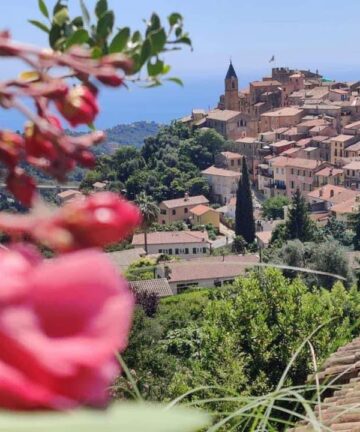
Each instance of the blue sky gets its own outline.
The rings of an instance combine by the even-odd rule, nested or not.
[[[168,60],[173,67],[173,74],[184,78],[186,86],[181,90],[168,85],[165,89],[156,90],[149,96],[148,91],[134,91],[136,105],[129,102],[129,111],[134,110],[133,114],[123,116],[124,112],[119,112],[120,120],[130,121],[145,118],[166,121],[178,115],[185,115],[192,105],[206,107],[216,104],[217,97],[223,86],[223,79],[230,56],[238,73],[241,86],[245,87],[250,79],[256,79],[270,71],[269,59],[274,54],[276,58],[276,65],[317,69],[329,78],[350,79],[360,78],[360,50],[358,42],[360,6],[360,0],[302,0],[295,2],[287,0],[136,0],[129,1],[108,0],[109,4],[116,12],[118,24],[142,27],[142,19],[150,16],[153,9],[165,18],[171,11],[179,11],[185,18],[186,27],[189,31],[194,43],[194,53],[186,49],[182,52],[169,55]],[[36,29],[26,23],[27,18],[41,18],[37,8],[37,0],[6,0],[0,2],[0,28],[10,28],[15,38],[32,43],[46,45],[46,38]],[[13,63],[6,63],[0,70],[1,78],[14,72]],[[74,11],[78,11],[78,0],[69,0],[69,5]],[[87,0],[88,7],[93,8],[95,0]],[[144,108],[149,104],[155,105],[153,111]],[[170,91],[172,100],[170,105],[166,104]],[[122,94],[123,100],[130,101],[128,94]],[[112,104],[117,102],[117,98],[111,93]],[[51,7],[56,1],[46,0]]]

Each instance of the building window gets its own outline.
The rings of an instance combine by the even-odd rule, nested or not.
[[[337,156],[337,149],[335,149],[334,154],[336,158]]]
[[[163,215],[166,215],[166,210],[165,209],[161,209],[160,213]]]
[[[352,171],[352,176],[355,177],[355,170]]]
[[[176,215],[176,211],[174,208],[172,211],[172,215]]]
[[[189,249],[187,248],[185,248],[185,254],[189,254]]]
[[[165,225],[166,224],[165,220],[162,220],[162,224]]]
[[[202,251],[205,255],[207,251],[207,250],[204,246],[202,249]]]
[[[179,250],[177,247],[175,250],[175,255],[179,255]]]
[[[193,248],[193,254],[196,254],[197,253],[197,249],[195,248]]]
[[[184,209],[184,213],[187,214],[188,212],[188,208],[185,207]]]
[[[291,181],[291,189],[294,189],[294,183],[295,182]]]
[[[291,172],[292,176],[294,173],[294,169],[292,167]]]

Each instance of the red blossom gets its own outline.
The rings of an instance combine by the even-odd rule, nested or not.
[[[0,131],[0,161],[7,165],[9,167],[13,169],[17,164],[19,160],[20,156],[24,149],[24,142],[23,138],[19,135],[11,131],[3,130],[5,131]]]
[[[0,304],[0,406],[7,409],[20,410],[50,409],[63,410],[85,405],[104,408],[109,398],[108,388],[120,371],[114,354],[126,348],[134,301],[127,284],[120,276],[107,257],[102,253],[92,250],[73,253],[62,257],[44,261],[29,246],[0,251],[0,267],[1,279]]]
[[[93,122],[99,111],[99,109],[94,92],[88,86],[80,85],[69,90],[65,97],[57,99],[55,102],[59,111],[63,116],[74,127],[81,124],[89,124]]]
[[[15,197],[20,203],[27,207],[30,207],[33,201],[35,194],[36,189],[36,185],[32,177],[28,176],[21,168],[17,168],[10,172],[6,180],[6,183],[9,190]]]
[[[90,196],[83,200],[77,200],[67,204],[51,215],[44,216],[30,215],[0,215],[0,230],[11,235],[25,235],[30,236],[35,240],[59,252],[66,252],[84,248],[102,247],[122,240],[132,233],[141,222],[141,214],[138,208],[116,194],[109,192],[101,192]]]
[[[54,145],[54,139],[47,134],[41,131],[39,127],[32,122],[27,122],[25,126],[25,145],[26,151],[28,156],[37,158],[41,158],[43,157],[49,160],[55,160],[58,156],[58,152]],[[46,120],[48,121],[50,125],[54,127],[60,132],[62,131],[61,123],[60,123],[59,119],[53,116],[49,116]]]

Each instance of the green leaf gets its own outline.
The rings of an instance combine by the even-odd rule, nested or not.
[[[49,41],[51,48],[55,49],[56,47],[56,43],[61,36],[61,28],[57,25],[53,25],[51,28],[49,35]]]
[[[140,42],[141,40],[141,33],[139,31],[135,31],[133,34],[132,38],[132,42],[135,43]]]
[[[111,33],[113,28],[114,22],[114,15],[113,11],[107,11],[99,20],[97,26],[97,30],[96,32],[98,37],[105,38],[107,38]]]
[[[80,5],[84,21],[88,27],[89,23],[90,25],[90,15],[88,10],[83,0],[80,0]]]
[[[68,38],[66,44],[66,48],[68,48],[72,46],[73,45],[81,45],[87,42],[89,38],[88,32],[84,29],[78,29]]]
[[[140,58],[140,67],[148,60],[151,55],[151,44],[149,40],[147,39],[146,39],[143,44],[142,46]]]
[[[130,37],[130,28],[126,27],[120,30],[115,36],[112,41],[109,48],[109,52],[112,53],[122,52],[126,47],[129,39]]]
[[[188,45],[191,47],[192,47],[192,43],[191,39],[187,36],[185,35],[175,41],[176,43],[180,43]]]
[[[183,82],[180,78],[174,77],[169,77],[171,78],[167,78],[166,81],[174,82],[175,83],[183,87],[184,86]]]
[[[95,11],[96,16],[99,18],[101,18],[104,13],[108,10],[108,7],[107,0],[98,0],[96,4]]]
[[[178,13],[172,13],[168,18],[169,23],[171,27],[173,27],[179,23],[181,23],[183,19],[182,15]]]
[[[92,57],[93,59],[97,59],[101,58],[103,53],[102,52],[101,48],[97,46],[95,46],[92,50]]]
[[[35,20],[28,20],[28,22],[45,32],[48,33],[50,32],[50,29],[43,23],[39,21]]]
[[[148,62],[147,67],[148,72],[149,76],[156,76],[162,73],[164,65],[164,63],[162,60],[158,59],[157,60],[154,64],[150,61]]]
[[[133,403],[120,403],[105,411],[87,410],[75,411],[67,413],[55,412],[31,413],[21,413],[1,412],[0,417],[0,432],[65,432],[69,431],[74,432],[153,432],[195,432],[209,425],[209,417],[205,414],[194,410],[179,408],[165,409],[162,405]]]
[[[77,16],[79,17],[75,17],[72,21],[71,24],[76,27],[81,28],[84,26],[83,18],[81,16]]]
[[[48,9],[44,1],[45,0],[38,0],[38,3],[39,9],[43,15],[47,18],[49,18],[49,14]]]
[[[62,2],[62,0],[58,0],[55,4],[53,10],[53,15],[54,15],[65,6]]]
[[[159,31],[150,34],[149,37],[151,44],[152,49],[151,51],[153,55],[160,53],[164,47],[167,39],[165,31],[162,27]]]
[[[61,27],[67,22],[69,18],[68,9],[66,6],[64,6],[54,15],[53,20],[54,23]]]

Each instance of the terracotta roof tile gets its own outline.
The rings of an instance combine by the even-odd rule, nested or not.
[[[159,278],[157,279],[148,280],[130,281],[129,283],[130,287],[135,291],[141,292],[145,292],[151,294],[155,294],[159,297],[166,297],[174,295],[174,294],[166,278]]]
[[[230,177],[238,178],[242,175],[238,172],[232,171],[233,170],[228,170],[220,168],[214,167],[216,166],[212,166],[202,171],[202,174],[213,175],[215,176]]]
[[[202,231],[167,231],[162,232],[152,232],[148,233],[147,238],[148,245],[176,244],[187,243],[189,244],[202,242],[208,243],[208,235],[206,231],[202,232]],[[143,246],[145,242],[144,239],[144,234],[140,233],[133,236],[132,244],[135,246]]]
[[[190,213],[194,214],[195,215],[200,216],[209,212],[210,211],[216,212],[215,211],[215,210],[208,206],[202,205],[198,205],[191,209],[190,208]]]
[[[163,201],[161,204],[164,204],[167,208],[171,209],[188,205],[192,205],[207,204],[209,203],[208,199],[204,196],[203,195],[200,195],[196,196],[190,196],[182,198],[175,199]]]

